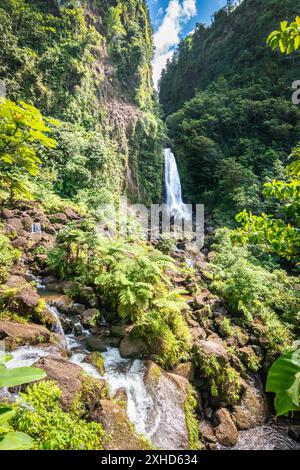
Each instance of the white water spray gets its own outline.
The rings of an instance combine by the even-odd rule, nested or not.
[[[182,200],[182,190],[180,178],[176,161],[175,157],[170,148],[164,149],[165,165],[165,175],[166,197],[166,202],[171,214],[175,217],[185,217],[186,209],[184,204]]]

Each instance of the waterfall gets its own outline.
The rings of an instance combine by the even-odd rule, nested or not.
[[[36,222],[32,224],[32,233],[31,231],[32,235],[34,233],[42,233],[41,224]]]
[[[165,175],[166,197],[166,202],[171,214],[176,217],[184,217],[185,213],[185,208],[184,204],[182,200],[182,191],[180,178],[175,157],[171,150],[168,148],[164,150],[165,164]]]
[[[55,320],[56,323],[55,328],[55,332],[60,335],[62,339],[61,343],[64,348],[67,348],[68,344],[67,341],[61,322],[59,313],[56,307],[53,306],[48,304],[47,306],[48,310],[52,315]]]

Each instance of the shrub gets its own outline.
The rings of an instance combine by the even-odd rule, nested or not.
[[[22,402],[15,405],[16,413],[12,421],[12,425],[15,430],[24,431],[35,440],[34,448],[40,450],[99,450],[103,449],[103,442],[107,436],[100,424],[79,419],[74,412],[67,413],[62,410],[60,402],[61,391],[55,383],[48,381],[28,387],[26,393],[21,393]]]

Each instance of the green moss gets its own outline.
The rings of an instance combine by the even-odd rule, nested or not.
[[[79,418],[77,413],[72,411],[68,413],[63,411],[60,404],[61,391],[55,383],[49,381],[45,381],[27,388],[26,393],[21,393],[22,401],[14,404],[15,414],[11,422],[13,429],[17,431],[24,432],[34,439],[34,449],[39,450],[102,450],[104,442],[106,442],[108,437],[104,431],[102,425],[94,422],[89,422]]]
[[[196,392],[190,384],[188,390],[188,394],[186,399],[184,405],[185,416],[188,433],[189,449],[192,450],[197,450],[199,449],[198,445],[199,437],[198,421],[196,415],[197,402],[196,397]]]
[[[218,397],[230,404],[238,402],[241,392],[241,378],[238,372],[228,364],[220,364],[216,357],[206,354],[199,348],[195,348],[195,358],[197,366],[200,368],[201,374],[210,382],[211,393],[213,397]]]
[[[99,352],[93,352],[89,357],[89,362],[94,365],[97,369],[101,376],[103,376],[105,372],[104,360],[102,354]]]

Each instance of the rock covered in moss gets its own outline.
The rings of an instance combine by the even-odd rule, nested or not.
[[[92,420],[102,424],[103,428],[110,437],[108,441],[104,446],[106,450],[117,450],[121,451],[130,450],[144,450],[151,449],[150,443],[136,433],[134,428],[123,408],[119,404],[107,399],[100,400],[98,407],[91,411],[89,415]]]
[[[0,340],[5,340],[5,346],[7,350],[11,350],[15,349],[20,346],[45,344],[50,342],[51,335],[48,329],[42,326],[34,324],[26,323],[21,323],[10,321],[0,321]]]
[[[260,383],[255,386],[247,383],[243,381],[244,390],[239,404],[233,406],[233,418],[239,430],[247,430],[261,425],[265,423],[268,416],[268,409],[266,399],[263,390],[262,384]],[[257,377],[257,381],[259,380]]]

